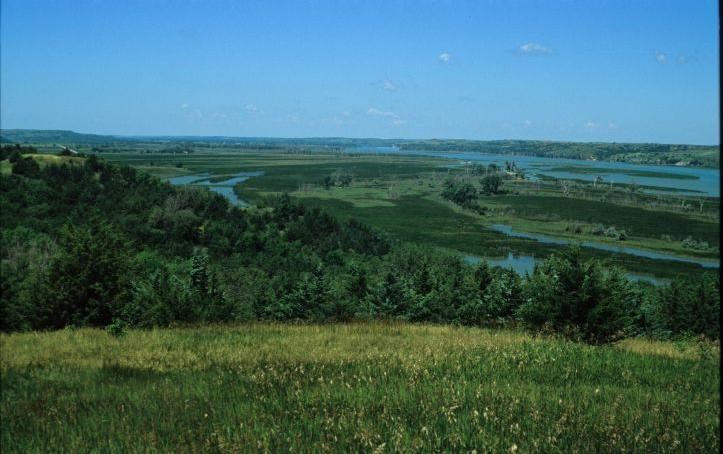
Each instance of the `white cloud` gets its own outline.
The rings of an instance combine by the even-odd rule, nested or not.
[[[251,112],[254,113],[258,111],[258,108],[253,104],[248,104],[244,107],[247,112]]]
[[[667,62],[667,58],[666,54],[660,52],[656,52],[656,59],[659,64],[664,64]]]
[[[586,129],[587,128],[594,129],[600,127],[600,123],[596,122],[589,121],[584,125]]]
[[[609,122],[608,127],[610,129],[615,129],[617,128],[617,124],[613,122]]]
[[[442,52],[438,57],[439,60],[445,63],[449,62],[452,58],[452,56],[451,54],[447,52]]]
[[[533,123],[529,120],[527,119],[523,121],[523,125],[526,127],[528,127]]]
[[[385,117],[398,118],[398,115],[393,112],[389,111],[384,111],[374,108],[370,108],[367,110],[367,114],[375,116],[381,116]]]
[[[374,108],[370,108],[367,110],[367,114],[373,116],[377,116],[391,119],[391,123],[394,125],[401,125],[406,123],[406,121],[402,119],[395,113],[391,111],[384,111]]]
[[[684,64],[688,62],[688,58],[686,56],[682,56],[682,55],[677,57],[676,62],[679,64]]]
[[[518,50],[520,54],[525,55],[550,55],[553,51],[549,48],[533,42],[529,42],[524,44],[520,46]]]
[[[392,81],[388,80],[384,80],[383,83],[383,89],[389,91],[394,91],[398,89],[398,85],[396,84]]]
[[[189,106],[189,104],[185,103],[184,103],[180,105],[180,108],[183,109],[187,109]]]

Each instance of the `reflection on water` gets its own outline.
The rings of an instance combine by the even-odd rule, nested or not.
[[[219,181],[212,181],[216,178],[207,173],[180,176],[168,179],[169,183],[173,185],[189,185],[206,186],[212,191],[217,193],[225,197],[235,206],[244,207],[248,206],[247,202],[237,197],[233,189],[235,185],[252,177],[262,175],[261,171],[254,172],[244,172],[236,174],[230,178]]]

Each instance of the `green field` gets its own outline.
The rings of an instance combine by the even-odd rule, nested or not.
[[[194,452],[302,451],[307,452],[410,451],[547,452],[717,452],[720,442],[719,350],[711,344],[677,344],[631,339],[610,347],[595,347],[559,340],[540,338],[512,331],[440,326],[377,323],[317,326],[249,325],[130,332],[118,339],[100,330],[85,329],[40,333],[0,335],[2,351],[2,444],[4,452],[96,451],[101,452],[173,451]]]

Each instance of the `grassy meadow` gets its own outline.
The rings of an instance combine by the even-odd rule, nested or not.
[[[410,324],[365,324],[302,326],[265,324],[133,331],[116,338],[97,328],[1,335],[2,437],[3,452],[118,452],[163,451],[273,452],[290,450],[308,452],[408,451],[547,452],[717,452],[720,442],[719,347],[706,343],[679,344],[630,339],[609,347],[596,347],[513,331]]]

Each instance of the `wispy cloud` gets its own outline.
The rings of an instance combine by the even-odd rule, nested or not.
[[[658,51],[656,53],[656,60],[659,64],[663,64],[667,63],[667,58],[666,54]]]
[[[518,47],[518,53],[521,55],[527,55],[531,56],[540,55],[549,55],[553,53],[552,49],[544,46],[533,42],[529,42],[522,45]]]
[[[253,113],[258,112],[258,108],[253,104],[248,104],[243,108],[248,112]]]
[[[599,122],[588,121],[584,126],[589,129],[596,129],[600,127],[601,126]]]
[[[394,91],[398,89],[398,85],[392,81],[390,80],[384,80],[383,83],[383,89],[387,91]]]
[[[182,103],[180,106],[181,109],[187,109],[189,106],[190,105],[186,103]]]
[[[438,57],[438,58],[441,62],[446,63],[450,62],[452,58],[452,56],[451,54],[447,52],[442,52]]]
[[[384,80],[379,80],[369,83],[373,86],[389,92],[396,91],[402,87],[401,83],[397,81],[389,79],[382,79]]]
[[[406,123],[406,121],[402,119],[395,113],[391,111],[384,111],[374,108],[370,108],[367,110],[367,114],[373,116],[385,117],[390,119],[393,125],[401,125]]]
[[[375,116],[381,116],[385,117],[398,118],[398,115],[393,112],[389,111],[384,111],[374,108],[370,108],[367,110],[367,114]]]
[[[685,55],[681,55],[677,57],[676,62],[678,64],[684,64],[688,62],[688,57],[684,56]]]

